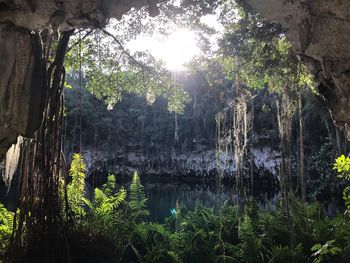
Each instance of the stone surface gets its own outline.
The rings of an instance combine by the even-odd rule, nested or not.
[[[120,18],[132,8],[139,8],[158,1],[154,0],[71,0],[67,1],[61,0],[0,0],[0,22],[9,21],[17,26],[36,31],[49,27],[53,30],[60,30],[65,31],[73,28],[88,27],[100,27],[104,26],[109,18]]]
[[[41,82],[41,56],[35,56],[35,54],[40,54],[40,49],[41,45],[38,36],[24,29],[19,29],[11,25],[4,24],[0,25],[0,158],[12,144],[16,142],[18,135],[31,136],[40,126],[45,91]]]
[[[310,71],[314,76],[317,83],[319,91],[324,97],[331,112],[333,118],[337,126],[343,128],[348,129],[350,122],[350,12],[350,0],[242,0],[243,3],[254,9],[270,20],[278,21],[286,30],[286,36],[291,41],[294,50],[307,65]],[[348,137],[350,140],[350,130],[348,130]]]
[[[221,153],[217,155],[215,149],[205,149],[198,151],[185,152],[180,154],[172,153],[170,157],[167,152],[162,152],[155,157],[144,156],[141,151],[137,151],[126,153],[123,149],[113,152],[101,151],[91,148],[86,149],[82,152],[86,166],[87,174],[93,174],[100,173],[105,175],[109,173],[120,175],[131,175],[136,171],[149,176],[170,176],[193,177],[215,177],[219,173],[224,177],[231,177],[236,174],[236,166],[233,154],[225,153]],[[272,177],[278,178],[278,172],[281,161],[281,154],[269,146],[261,146],[252,148],[252,155],[254,159],[254,172],[260,175],[266,174]],[[245,175],[249,177],[249,167],[245,166]]]

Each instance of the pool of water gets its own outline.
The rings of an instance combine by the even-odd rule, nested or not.
[[[177,203],[180,204],[184,204],[187,208],[192,209],[197,205],[202,205],[210,207],[216,207],[226,201],[233,203],[237,203],[237,197],[234,192],[234,185],[232,180],[225,180],[221,181],[221,187],[219,187],[217,180],[213,179],[175,177],[167,176],[150,177],[146,176],[140,176],[141,182],[144,188],[147,199],[147,207],[150,212],[150,219],[153,221],[162,222],[167,217],[171,215],[171,210],[175,208]],[[255,191],[253,195],[262,209],[274,209],[276,205],[279,195],[279,189],[266,185],[260,185],[259,187],[255,186]],[[131,181],[131,177],[127,178],[118,179],[118,184],[123,186],[127,189],[129,188]],[[249,196],[249,189],[247,189],[247,196]]]

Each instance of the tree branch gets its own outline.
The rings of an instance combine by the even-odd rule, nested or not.
[[[76,42],[71,45],[68,49],[67,52],[68,52],[70,51],[82,41],[90,35],[93,31],[94,30],[91,30],[89,31],[80,39]]]
[[[152,68],[139,61],[132,56],[124,47],[122,43],[121,43],[119,39],[109,32],[104,29],[102,29],[102,32],[111,37],[119,46],[123,54],[125,54],[127,57],[141,68],[146,69],[148,71],[152,72]]]

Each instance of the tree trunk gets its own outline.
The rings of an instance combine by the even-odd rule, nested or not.
[[[70,262],[68,248],[67,230],[62,216],[61,203],[59,192],[59,184],[61,176],[66,174],[65,167],[62,156],[62,134],[63,112],[63,90],[65,73],[63,64],[70,36],[72,31],[63,33],[57,46],[54,62],[48,65],[43,65],[43,84],[48,95],[43,115],[44,121],[34,139],[26,142],[24,152],[24,159],[22,170],[20,195],[18,205],[20,210],[16,214],[14,232],[11,241],[10,254],[12,262],[26,262],[30,263],[43,262]]]

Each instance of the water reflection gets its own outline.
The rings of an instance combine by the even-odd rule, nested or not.
[[[184,204],[187,208],[192,209],[199,204],[210,207],[215,207],[227,200],[232,203],[237,203],[237,198],[233,191],[234,187],[233,183],[228,180],[223,181],[221,189],[220,191],[216,180],[205,180],[197,178],[177,178],[165,176],[159,177],[153,177],[141,176],[141,181],[144,187],[145,192],[148,199],[147,206],[150,211],[150,220],[160,222],[164,221],[164,218],[170,216],[177,203]],[[278,189],[260,185],[259,189],[254,188],[258,190],[254,195],[261,209],[265,209],[274,210],[278,199],[279,193]],[[131,181],[125,178],[118,183],[126,187],[129,187]]]

